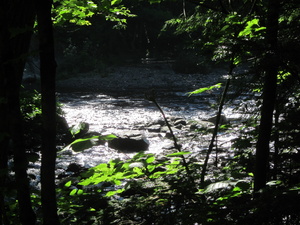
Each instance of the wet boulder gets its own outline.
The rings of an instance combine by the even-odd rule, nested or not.
[[[209,130],[214,128],[214,124],[212,122],[200,120],[192,120],[194,121],[189,121],[188,123],[189,131],[204,130]]]
[[[115,135],[118,137],[112,140],[108,141],[108,146],[114,149],[125,152],[136,152],[143,151],[147,150],[149,146],[149,142],[148,141],[142,133],[138,131],[123,131]]]
[[[223,114],[221,114],[220,119],[220,125],[223,125],[228,123],[226,116]],[[207,119],[207,121],[211,122],[215,124],[216,124],[217,115],[213,116]]]
[[[181,118],[175,118],[173,122],[175,128],[180,129],[182,129],[185,125],[186,127],[187,123],[185,119]]]
[[[146,129],[150,132],[160,132],[161,130],[161,125],[159,124],[155,124],[148,126]]]

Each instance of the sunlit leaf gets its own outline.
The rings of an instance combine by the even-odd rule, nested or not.
[[[70,193],[70,196],[72,196],[76,194],[77,193],[77,189],[73,189]]]
[[[154,165],[148,165],[147,168],[148,171],[151,172],[157,167]]]
[[[191,152],[175,152],[177,153],[168,154],[167,157],[174,157],[181,156],[187,154],[191,154]]]
[[[105,163],[101,163],[103,164],[100,164],[94,167],[96,170],[103,170],[108,168],[108,165]]]
[[[238,36],[241,37],[249,36],[250,37],[254,37],[259,35],[259,31],[262,31],[266,29],[266,27],[260,27],[259,23],[259,19],[256,18],[251,20],[246,23],[246,27],[240,32]]]
[[[194,94],[199,94],[203,92],[211,90],[215,88],[220,88],[222,84],[223,83],[218,83],[209,87],[200,88],[191,92],[188,92],[188,96],[190,96]]]
[[[122,2],[122,0],[112,0],[111,2],[111,6],[112,5],[118,4]]]
[[[70,187],[72,183],[72,181],[68,181],[64,186],[66,187]]]
[[[151,157],[150,157],[146,159],[146,163],[148,163],[148,164],[153,162],[155,159],[155,157],[153,156]]]
[[[276,186],[282,184],[282,181],[280,180],[274,180],[267,182],[267,184],[265,185],[270,186]]]
[[[100,145],[99,144],[100,139],[101,141],[106,140],[106,141],[111,140],[117,137],[115,135],[109,134],[110,135],[99,136],[95,136],[84,138],[77,139],[63,149],[64,150],[71,148],[76,152],[78,152],[82,151],[86,149],[88,149],[96,145]]]
[[[112,134],[108,134],[110,135],[98,136],[99,141],[100,140],[106,140],[107,141],[112,140],[118,137]]]
[[[116,194],[119,194],[125,191],[125,189],[117,189],[119,190],[111,191],[110,191],[106,193],[106,197],[110,197]]]
[[[241,188],[239,187],[234,187],[232,191],[236,192],[241,191]]]

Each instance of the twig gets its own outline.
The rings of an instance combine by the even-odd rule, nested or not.
[[[145,94],[146,95],[146,99],[153,102],[159,110],[162,115],[167,126],[169,130],[173,140],[175,149],[179,152],[181,152],[181,145],[178,144],[177,139],[166,117],[164,112],[156,100],[156,94],[154,90],[151,90],[151,91]],[[196,185],[191,172],[188,166],[188,164],[184,156],[182,155],[180,155],[181,159],[182,159],[183,165],[187,173],[188,177],[190,181],[196,189]]]
[[[229,77],[227,80],[220,102],[216,119],[216,121],[212,137],[206,156],[202,169],[200,180],[200,186],[203,187],[204,185],[205,177],[207,169],[209,157],[213,149],[215,140],[216,140],[217,135],[219,127],[222,111],[227,93],[230,83],[233,69],[234,67],[234,55],[232,55],[231,64],[230,63],[229,73]]]

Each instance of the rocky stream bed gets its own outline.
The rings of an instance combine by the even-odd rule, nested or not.
[[[125,159],[130,158],[138,152],[153,153],[159,157],[167,153],[175,152],[173,140],[160,112],[154,103],[145,99],[145,93],[153,89],[156,93],[156,100],[163,110],[172,126],[173,131],[184,151],[192,152],[189,157],[200,156],[196,158],[201,161],[208,147],[211,134],[202,131],[214,129],[214,117],[217,111],[217,105],[223,88],[213,90],[189,97],[186,93],[196,89],[213,85],[224,80],[227,72],[219,69],[212,73],[206,74],[180,74],[174,73],[169,65],[158,65],[146,65],[119,67],[115,68],[105,75],[91,74],[57,82],[58,100],[63,104],[62,108],[69,127],[83,123],[88,124],[90,132],[100,135],[115,134],[118,138],[115,143],[102,142],[82,151],[75,151],[71,148],[58,152],[57,167],[57,175],[65,174],[68,167],[70,175],[74,172],[70,165],[76,165],[74,169],[83,168],[89,168],[116,158]],[[231,145],[231,139],[235,138],[234,134],[225,132],[218,135],[219,158],[227,159],[232,154],[228,150]],[[241,115],[233,110],[243,99],[235,101],[233,105],[225,106],[223,123],[235,123],[241,120]],[[40,166],[36,164],[34,169]],[[211,163],[214,160],[212,156]]]

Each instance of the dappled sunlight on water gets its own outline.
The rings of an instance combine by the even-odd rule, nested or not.
[[[160,135],[154,135],[145,128],[149,124],[162,119],[162,115],[152,102],[145,100],[143,95],[137,94],[133,94],[126,96],[112,96],[104,94],[86,93],[68,93],[59,95],[60,100],[63,104],[63,110],[69,126],[75,125],[81,122],[89,123],[90,131],[98,132],[104,135],[119,132],[123,130],[138,130],[146,137],[150,144],[147,153],[153,153],[158,154],[173,144],[171,140],[167,139]],[[156,98],[167,116],[180,117],[187,121],[192,120],[201,120],[206,119],[216,112],[216,109],[211,107],[209,96],[205,95],[188,98],[184,93],[180,94],[170,92]],[[99,145],[79,153],[71,152],[72,156],[68,156],[68,162],[75,162],[83,166],[88,167],[94,166],[102,162],[106,162],[115,158],[127,159],[132,157],[135,153],[122,153],[103,145]],[[207,148],[207,134],[201,142],[199,138],[193,142],[188,142],[183,145],[184,150],[200,151]],[[234,138],[228,134],[220,135],[218,142],[222,143],[222,148],[228,148],[231,144],[230,139]],[[175,136],[179,136],[190,135],[185,131],[174,129]],[[232,110],[227,109],[228,112],[233,113]],[[65,155],[60,159],[66,159]],[[234,117],[239,115],[230,115]]]
[[[188,97],[187,92],[192,91],[198,88],[210,86],[224,80],[225,71],[216,71],[211,74],[177,74],[172,71],[167,71],[150,68],[141,67],[137,68],[125,67],[104,78],[98,77],[94,77],[78,80],[74,79],[63,81],[60,85],[59,101],[63,104],[62,108],[69,126],[72,126],[84,122],[88,123],[90,131],[97,132],[104,135],[114,133],[119,133],[126,130],[139,130],[146,138],[150,144],[147,152],[152,153],[159,154],[163,151],[170,149],[173,144],[172,140],[165,137],[165,133],[158,133],[154,134],[147,130],[147,126],[154,123],[155,121],[162,120],[162,116],[154,104],[145,99],[144,92],[155,88],[157,95],[157,101],[165,113],[167,117],[183,118],[184,121],[206,120],[216,114],[219,100],[224,88],[217,89]],[[126,159],[132,157],[135,153],[122,153],[103,145],[98,145],[79,153],[71,152],[73,151],[61,153],[59,161],[61,164],[65,160],[78,163],[83,166],[88,167],[117,158]],[[187,130],[175,129],[174,132],[183,146],[183,150],[191,151],[197,154],[208,147],[208,141],[211,137],[211,133],[205,134],[199,133],[196,135]],[[235,136],[225,133],[218,136],[218,143],[223,148],[230,148],[231,144],[230,140]],[[224,106],[224,113],[227,118],[235,120],[241,116],[233,110],[235,106],[231,102],[229,107]]]

